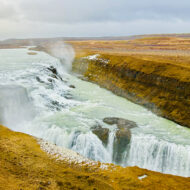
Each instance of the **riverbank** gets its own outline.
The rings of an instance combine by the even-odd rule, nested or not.
[[[120,96],[124,97],[133,102],[143,106],[160,116],[166,118],[186,127],[190,127],[190,112],[189,108],[190,104],[190,63],[189,48],[190,42],[189,37],[171,36],[145,37],[144,38],[128,40],[109,40],[105,41],[97,40],[67,41],[67,43],[71,44],[75,51],[75,59],[73,63],[73,71],[86,77],[89,81],[94,82]],[[33,50],[45,51],[50,54],[49,47],[56,42],[42,44]],[[88,56],[92,56],[97,55],[99,56],[95,59],[88,59]]]
[[[119,189],[178,189],[183,190],[190,188],[190,179],[186,178],[163,174],[134,167],[123,168],[112,164],[111,165],[107,164],[107,167],[101,167],[102,165],[98,162],[90,162],[94,164],[89,165],[84,162],[81,163],[77,162],[73,163],[73,158],[57,160],[53,155],[48,154],[41,149],[36,139],[33,137],[22,133],[14,132],[0,125],[0,165],[1,163],[0,172],[0,188],[5,190],[8,189],[14,190],[19,189],[83,189]]]
[[[146,120],[147,122],[140,121],[139,124],[143,127],[146,123],[146,126],[153,125],[153,127],[156,127],[154,131],[155,131],[155,135],[159,133],[158,128],[165,128],[165,130],[160,133],[163,137],[169,136],[172,137],[168,139],[166,138],[158,138],[154,136],[148,136],[143,133],[140,137],[136,136],[138,138],[133,138],[132,147],[136,148],[132,151],[131,157],[133,161],[137,160],[133,166],[136,165],[142,167],[151,169],[158,164],[161,167],[161,170],[156,169],[156,171],[163,171],[162,169],[170,169],[166,172],[170,172],[177,175],[189,176],[188,169],[189,164],[188,161],[188,147],[188,141],[189,139],[188,130],[181,127],[177,130],[178,128],[173,122],[157,121],[157,119],[162,119],[155,116],[155,118],[150,117],[151,113],[144,109],[142,107],[131,103],[122,98],[118,97],[94,84],[82,81],[73,76],[69,76],[73,79],[69,80],[64,74],[64,76],[67,81],[64,81],[61,76],[63,76],[58,73],[62,68],[57,66],[61,63],[57,60],[54,65],[55,58],[49,57],[46,58],[47,54],[42,53],[38,52],[38,54],[31,56],[27,54],[28,50],[21,51],[15,50],[11,53],[6,56],[9,57],[13,57],[15,63],[15,59],[12,55],[16,55],[20,58],[26,58],[23,63],[27,65],[32,67],[32,72],[26,73],[24,72],[25,79],[23,82],[23,76],[18,73],[17,77],[17,81],[19,85],[28,84],[30,88],[30,86],[34,87],[38,89],[42,85],[47,85],[48,89],[48,93],[45,92],[41,93],[41,91],[36,91],[40,94],[48,94],[55,93],[54,84],[57,89],[58,85],[61,89],[60,91],[56,91],[56,95],[60,94],[57,92],[65,92],[65,97],[71,101],[74,96],[76,100],[90,100],[88,99],[92,97],[93,103],[97,102],[98,103],[94,108],[94,103],[91,109],[85,109],[87,108],[82,102],[78,105],[79,107],[75,109],[76,113],[81,113],[81,111],[88,114],[87,116],[88,120],[91,113],[93,114],[92,119],[96,118],[102,119],[102,117],[109,116],[110,118],[110,114],[113,116],[117,116],[121,117],[122,113],[123,109],[124,113],[128,112],[133,114],[123,115],[122,117],[125,118],[132,117],[132,121],[135,118]],[[158,177],[156,172],[150,172],[152,176],[149,182],[148,178],[151,175],[147,175],[148,170],[143,170],[135,168],[123,168],[111,165],[106,171],[104,166],[103,169],[101,163],[91,161],[97,164],[93,165],[87,161],[88,164],[86,165],[86,161],[81,165],[78,161],[71,164],[70,156],[69,156],[67,160],[67,155],[71,155],[69,154],[70,151],[60,150],[61,154],[57,155],[58,154],[53,150],[61,149],[55,146],[48,143],[40,143],[42,149],[49,152],[52,154],[56,154],[53,158],[49,157],[55,161],[59,156],[59,163],[65,164],[64,166],[61,164],[54,166],[54,164],[47,161],[47,164],[43,164],[46,163],[46,158],[41,158],[41,153],[38,154],[34,153],[40,149],[33,147],[40,146],[35,144],[37,142],[34,138],[35,143],[28,147],[30,143],[30,139],[23,138],[23,134],[18,137],[15,145],[15,141],[13,138],[9,139],[9,132],[5,130],[5,135],[1,134],[2,142],[2,156],[1,154],[2,165],[5,165],[6,167],[2,169],[2,183],[3,188],[4,182],[8,185],[13,181],[19,180],[18,184],[25,184],[24,189],[27,189],[28,186],[27,183],[32,184],[30,190],[34,184],[36,188],[42,188],[40,189],[47,188],[51,189],[61,188],[58,186],[57,188],[57,180],[64,178],[61,184],[65,184],[60,187],[63,189],[69,189],[67,188],[77,189],[78,187],[77,177],[73,178],[66,177],[62,175],[60,168],[70,168],[69,170],[76,171],[72,175],[78,174],[80,172],[84,173],[88,175],[101,181],[106,181],[105,188],[110,188],[110,184],[112,189],[120,189],[124,188],[135,189],[141,189],[141,184],[137,181],[136,185],[136,180],[141,180],[146,180],[146,184],[147,182],[149,186],[143,186],[142,189],[156,189],[155,184],[160,188],[158,189],[163,189],[163,186],[160,187],[158,183],[162,182]],[[106,58],[107,55],[110,56],[110,54],[105,52],[98,55],[98,52],[91,52],[83,51],[83,55],[77,52],[76,59],[82,60],[84,64],[77,64],[81,66],[77,68],[76,72],[82,71],[86,72],[85,67],[88,69],[89,63],[91,61],[96,63],[96,62],[104,64],[105,66],[109,63]],[[38,137],[44,138],[48,137],[48,141],[50,139],[51,142],[58,144],[62,146],[60,139],[64,139],[65,144],[65,138],[58,136],[64,133],[58,123],[57,128],[55,128],[53,124],[46,133],[44,133],[45,129],[41,128],[42,133],[40,134],[40,130],[32,131],[31,127],[28,133]],[[47,105],[52,109],[63,109],[62,98],[61,98],[64,94],[61,93],[58,104],[55,100],[55,96],[51,96],[49,100],[47,97],[48,104],[44,104],[46,109]],[[78,122],[70,123],[73,128],[76,124],[77,130],[80,123],[84,123],[79,119],[78,120],[75,113],[75,117],[71,117]],[[6,77],[2,76],[1,81],[2,85],[13,77]],[[166,187],[171,189],[176,187],[175,183],[171,182],[171,184],[167,182]],[[67,121],[67,119],[62,120],[61,125],[67,125],[71,120],[69,116]],[[179,140],[179,142],[175,141],[174,140],[174,144],[169,141],[173,138],[176,139],[183,139],[186,145],[185,145]],[[20,129],[23,127],[19,125],[19,129],[15,129],[14,124],[11,128],[20,131],[27,132],[26,128]],[[69,185],[73,184],[77,186],[76,188],[71,186],[66,186],[66,180],[71,180]],[[81,188],[79,185],[79,188],[88,189],[87,182],[85,184],[81,184]],[[7,179],[7,176],[12,176],[12,178],[8,184],[6,183],[5,176]],[[41,63],[43,59],[43,66],[37,64],[40,62],[34,58],[37,57],[40,59]],[[67,90],[61,91],[68,86],[69,97],[68,98],[68,93],[66,94]],[[97,139],[93,140],[89,138],[85,138],[91,142],[96,142]],[[117,55],[121,56],[121,54],[113,53],[113,60]],[[88,147],[89,143],[84,143],[82,147]],[[40,129],[36,122],[34,126],[36,129]],[[136,112],[135,108],[138,107],[142,111]],[[136,174],[137,171],[146,171],[137,175]],[[92,187],[94,186],[88,187],[92,189],[94,188],[99,189],[99,186]],[[166,179],[170,175],[158,174],[161,176],[164,175]],[[119,65],[120,61],[116,61],[116,63],[114,59],[113,62]],[[7,60],[5,65],[3,62],[5,68],[9,63]],[[17,62],[16,67],[18,69],[20,61]],[[168,129],[173,126],[176,131]],[[143,161],[145,160],[149,161],[145,165],[144,165]],[[183,186],[177,186],[178,189],[183,189]],[[136,176],[134,179],[130,176],[134,174]],[[4,141],[9,140],[8,145],[6,142],[4,145]],[[151,144],[151,148],[150,148],[145,144]],[[152,179],[156,174],[156,181]],[[53,139],[51,137],[52,133],[55,135]],[[136,149],[137,146],[142,151],[136,150]],[[180,181],[181,185],[187,183]],[[51,187],[50,184],[55,184],[56,186]],[[73,153],[72,160],[74,156],[78,153]],[[45,180],[45,185],[49,184],[48,187],[44,186],[44,182]],[[108,75],[107,69],[104,75]],[[82,95],[88,91],[90,91],[84,96]],[[114,115],[117,109],[118,115]],[[51,180],[46,181],[47,176]],[[116,170],[116,173],[113,173],[113,168],[115,168],[114,171]],[[111,102],[106,105],[107,100]],[[22,146],[20,147],[20,142],[23,142]],[[6,187],[10,189],[15,189],[12,187]],[[22,105],[19,105],[18,108],[22,108]],[[85,154],[86,157],[89,157],[89,154]],[[28,166],[25,162],[31,163]],[[178,177],[174,178],[179,182]],[[98,113],[98,115],[94,115],[94,112]],[[93,149],[98,147],[93,145]],[[65,158],[60,160],[60,156]],[[167,160],[162,160],[162,158],[167,158]],[[17,99],[13,98],[18,104]],[[179,166],[175,172],[176,167],[174,166]],[[63,115],[60,115],[60,118],[63,118]],[[182,159],[181,155],[186,155],[182,157],[185,159]],[[114,110],[114,112],[111,111],[110,108]],[[30,62],[34,63],[31,66]],[[49,63],[53,64],[50,67]],[[154,126],[155,122],[158,125]],[[129,179],[124,177],[123,176],[129,177]],[[189,187],[185,186],[186,190]],[[101,100],[103,104],[100,103],[100,99]],[[47,66],[45,63],[48,61]],[[120,103],[114,104],[119,101]],[[75,138],[71,141],[74,142]],[[26,145],[28,148],[25,150]],[[10,60],[10,63],[14,62]],[[29,62],[25,61],[29,59]],[[39,76],[39,70],[41,71]],[[99,74],[97,71],[97,77]],[[20,96],[16,97],[20,99]],[[100,98],[102,95],[104,98]],[[79,148],[76,150],[80,150],[80,146]],[[170,150],[166,153],[166,150]],[[35,163],[38,163],[36,167]],[[52,169],[50,168],[55,168],[56,170]],[[118,178],[113,176],[119,176]],[[187,177],[182,179],[188,179]],[[114,64],[112,67],[115,68]],[[163,59],[165,60],[165,55]],[[15,79],[14,72],[13,75]],[[88,101],[88,106],[90,102]],[[124,104],[127,103],[131,105]],[[149,113],[147,117],[147,112]],[[56,118],[56,122],[57,120],[59,118]],[[60,129],[56,131],[55,129]],[[178,134],[179,136],[181,138],[178,138]],[[146,151],[143,151],[143,147],[144,149]],[[118,175],[118,173],[121,174],[122,175]],[[27,176],[25,180],[25,175]],[[141,56],[140,53],[138,56]],[[18,150],[21,148],[21,151]],[[37,168],[40,166],[40,169]],[[97,70],[99,69],[97,66]],[[13,69],[11,71],[15,71]],[[27,72],[30,70],[26,70]],[[23,70],[21,73],[23,74]],[[28,83],[28,79],[30,79]],[[48,101],[52,99],[52,101]],[[46,103],[45,99],[43,99]],[[106,113],[107,115],[103,115]],[[93,175],[91,176],[91,172]],[[55,177],[55,175],[59,177]],[[14,143],[9,142],[11,141]],[[33,150],[32,151],[27,150]],[[51,175],[48,174],[51,173]],[[63,63],[64,65],[64,60]],[[11,101],[6,101],[9,102]],[[171,122],[171,127],[170,125]],[[163,145],[164,142],[164,147]],[[100,145],[98,148],[99,149]],[[24,155],[24,160],[23,158]],[[15,169],[16,166],[16,171]],[[26,185],[25,183],[26,180]],[[137,54],[136,57],[137,58]],[[121,98],[121,102],[120,101]]]
[[[73,63],[73,71],[83,75],[90,81],[94,82],[120,96],[124,97],[133,102],[142,105],[158,115],[164,117],[184,126],[190,127],[190,112],[189,108],[190,104],[190,56],[188,55],[190,42],[188,39],[163,37],[161,38],[147,38],[128,41],[104,42],[85,41],[87,42],[70,42],[75,49],[76,53],[75,61]]]

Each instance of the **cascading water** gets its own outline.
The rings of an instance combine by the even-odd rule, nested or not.
[[[31,120],[34,116],[34,112],[35,113],[31,103],[28,97],[26,89],[20,86],[14,85],[6,85],[8,86],[1,85],[0,88],[0,122],[8,127],[18,123],[20,123]]]
[[[134,104],[123,98],[114,95],[110,92],[97,86],[97,85],[81,80],[67,72],[69,70],[74,54],[70,47],[58,44],[52,48],[52,55],[62,60],[61,62],[56,58],[50,56],[42,52],[38,52],[37,55],[27,55],[27,48],[19,49],[0,50],[0,108],[1,112],[0,117],[1,122],[14,130],[24,132],[44,139],[61,146],[72,149],[89,158],[105,162],[114,162],[114,149],[115,127],[112,128],[101,120],[106,117],[117,117],[124,118],[137,122],[138,128],[131,129],[132,136],[130,144],[126,147],[126,151],[123,154],[121,165],[126,166],[131,166],[135,165],[152,170],[184,176],[190,176],[190,130],[182,127],[168,120],[158,117],[140,106]],[[98,124],[105,128],[109,128],[110,131],[107,145],[103,144],[101,140],[91,131],[92,127]]]
[[[128,165],[133,166],[137,165],[142,168],[146,168],[152,170],[161,172],[166,173],[171,173],[176,175],[189,176],[190,172],[190,146],[186,146],[168,142],[157,139],[155,136],[150,135],[138,134],[139,135],[134,134],[131,141],[129,155],[124,159],[125,165]]]

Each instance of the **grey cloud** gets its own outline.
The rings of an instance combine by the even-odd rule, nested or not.
[[[36,0],[31,1],[23,0],[20,5],[27,19],[39,21],[52,22],[62,22],[66,23],[85,22],[94,22],[117,21],[125,21],[141,19],[165,19],[163,20],[172,19],[189,19],[190,17],[189,9],[190,5],[190,0],[184,0],[180,1],[176,0],[159,0],[161,1],[144,0],[88,0],[40,0],[42,1]]]
[[[161,0],[157,1],[149,0],[0,0],[0,38],[29,37],[43,37],[66,36],[109,36],[128,35],[148,33],[176,33],[181,32],[185,33],[190,31],[190,11],[189,13],[190,4],[190,0]]]
[[[15,16],[16,18],[18,14],[14,6],[10,4],[5,3],[4,1],[0,1],[0,19],[15,19]]]

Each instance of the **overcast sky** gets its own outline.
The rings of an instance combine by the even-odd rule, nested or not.
[[[8,38],[22,38],[45,37],[72,36],[121,36],[141,34],[166,33],[190,33],[190,0],[112,0],[0,0],[0,40]]]

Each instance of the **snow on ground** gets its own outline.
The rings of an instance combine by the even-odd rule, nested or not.
[[[141,175],[143,176],[139,176],[138,179],[141,180],[147,177],[147,175]]]
[[[96,55],[91,55],[84,58],[91,60],[96,60],[98,58],[99,54],[94,54]]]
[[[45,141],[41,139],[38,139],[38,143],[39,143],[42,150],[43,150],[54,157],[57,160],[61,160],[65,161],[69,163],[77,164],[81,165],[96,166],[100,165],[99,167],[102,169],[108,169],[108,166],[110,165],[106,164],[97,162],[84,157],[78,153],[66,148],[58,146],[49,142]]]
[[[83,57],[83,59],[94,60],[98,60],[102,62],[107,64],[109,61],[105,59],[99,58],[97,58],[101,55],[97,54],[93,54],[95,55],[86,56],[88,57]]]

